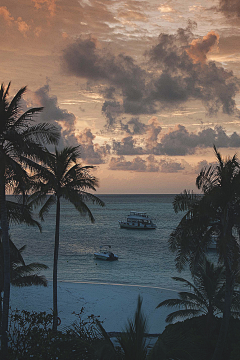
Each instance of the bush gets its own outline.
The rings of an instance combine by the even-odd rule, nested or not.
[[[10,360],[18,360],[43,359],[48,360],[53,359],[64,360],[69,358],[72,360],[91,360],[95,359],[95,349],[99,340],[99,333],[96,325],[96,319],[93,315],[83,318],[83,308],[80,313],[76,315],[77,319],[71,327],[66,329],[64,332],[60,331],[53,333],[52,326],[53,315],[42,312],[41,313],[16,310],[10,314],[9,339],[9,354]]]

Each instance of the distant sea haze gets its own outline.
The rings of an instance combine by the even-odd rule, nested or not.
[[[171,277],[180,275],[175,268],[174,255],[168,248],[168,239],[171,232],[177,225],[183,214],[175,214],[172,205],[174,195],[158,194],[144,195],[97,195],[106,203],[104,208],[92,204],[88,204],[95,218],[95,223],[91,224],[89,218],[80,216],[73,206],[64,200],[61,201],[60,243],[58,267],[58,281],[110,283],[177,289],[177,285]],[[22,254],[27,264],[31,262],[42,262],[50,267],[43,273],[48,280],[52,280],[52,274],[55,224],[55,210],[53,206],[42,225],[42,233],[36,228],[23,225],[10,225],[11,238],[18,248],[26,244],[28,246]],[[157,226],[156,230],[144,231],[120,229],[118,220],[125,220],[127,216],[132,210],[146,213],[153,218]],[[94,259],[93,254],[103,244],[112,245],[112,251],[119,256],[119,261],[107,262]],[[191,278],[188,268],[180,276]]]

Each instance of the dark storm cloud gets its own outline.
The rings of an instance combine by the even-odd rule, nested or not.
[[[59,128],[62,134],[63,141],[65,145],[77,145],[77,140],[75,136],[75,123],[76,119],[74,114],[69,112],[65,109],[61,109],[58,105],[58,101],[56,96],[50,96],[49,92],[51,87],[47,84],[35,91],[35,95],[40,106],[44,106],[44,110],[40,114],[40,120],[44,122],[52,123]],[[62,127],[63,124],[63,129]]]
[[[197,133],[189,132],[184,125],[178,125],[167,133],[161,135],[162,130],[157,121],[153,118],[148,128],[146,139],[139,146],[137,140],[132,136],[125,137],[120,141],[113,141],[112,150],[118,155],[137,155],[152,154],[157,155],[180,156],[194,154],[198,148],[210,148],[215,144],[218,148],[233,147],[237,148],[240,147],[240,136],[235,132],[229,135],[226,132],[221,126],[217,126],[213,129],[209,128],[202,130]]]
[[[141,122],[138,117],[132,117],[127,123],[126,125],[122,124],[122,130],[124,130],[128,133],[132,135],[144,134],[148,128],[148,126]]]
[[[124,111],[122,106],[118,101],[112,100],[106,100],[103,105],[102,108],[102,112],[105,116],[107,118],[107,122],[106,126],[109,128],[111,128],[115,126],[116,120]]]
[[[108,127],[114,127],[123,113],[135,115],[156,113],[157,109],[168,107],[175,107],[190,100],[201,100],[210,115],[221,111],[227,114],[231,114],[237,110],[234,98],[238,90],[238,79],[230,72],[213,62],[207,62],[207,55],[218,43],[219,36],[214,32],[209,32],[204,38],[195,39],[189,25],[186,29],[180,29],[174,34],[160,34],[155,45],[145,53],[146,62],[144,66],[137,64],[133,58],[124,54],[113,55],[109,50],[99,47],[94,39],[78,39],[64,50],[63,61],[65,68],[69,74],[88,79],[105,86],[105,90],[99,90],[105,98],[102,110],[106,117]]]
[[[206,63],[206,56],[213,46],[217,44],[218,39],[218,35],[212,32],[208,33],[202,40],[193,39],[193,36],[189,30],[183,30],[179,34],[179,30],[176,35],[161,34],[158,39],[158,42],[148,53],[150,60],[155,68],[161,71],[160,76],[156,76],[154,80],[154,85],[152,93],[152,97],[157,101],[167,104],[175,104],[185,102],[192,99],[201,100],[210,114],[216,113],[221,109],[223,113],[231,114],[236,110],[236,106],[234,98],[238,90],[238,79],[230,72],[212,62]]]
[[[114,140],[113,139],[113,144],[112,146],[113,152],[117,154],[118,155],[137,155],[143,154],[145,153],[142,147],[136,146],[136,140],[131,136],[129,136],[122,139],[121,142]]]
[[[109,85],[106,89],[106,96],[108,99],[112,99],[115,92],[115,88],[120,89],[123,99],[123,106],[124,112],[133,114],[150,113],[153,111],[152,106],[145,98],[145,81],[147,74],[140,66],[138,66],[132,57],[122,54],[114,55],[104,49],[100,49],[94,39],[82,39],[80,38],[66,48],[63,54],[63,60],[65,69],[69,74],[95,81],[103,81]]]
[[[213,146],[213,144],[220,148],[221,147],[240,147],[240,137],[235,131],[232,135],[228,136],[225,131],[221,126],[218,126],[213,129],[209,128],[201,131],[196,134],[194,133],[190,133],[183,125],[178,125],[176,129],[172,130],[161,138],[161,142],[155,148],[155,153],[164,154],[172,156],[177,155],[184,155],[191,154],[195,153],[197,147],[202,147],[204,148]]]
[[[107,99],[114,100],[115,92],[116,91],[115,87],[111,86],[109,87],[107,87],[101,91],[101,92],[105,99]]]
[[[79,38],[77,41],[71,44],[64,50],[63,57],[64,63],[68,72],[73,75],[76,75],[83,78],[97,80],[106,78],[107,74],[106,73],[106,69],[102,66],[101,61],[101,57],[97,50],[96,45],[96,41],[93,39],[87,39],[83,40]]]
[[[94,144],[93,140],[95,139],[95,135],[92,134],[91,129],[87,128],[86,128],[79,134],[77,138],[80,145],[80,150],[81,158],[85,163],[90,164],[100,164],[105,163],[105,162],[106,157],[110,154],[110,149],[111,149],[110,145],[106,144],[101,146],[98,144]]]
[[[230,17],[240,17],[240,1],[238,0],[220,0],[219,3],[219,11],[223,12],[225,16]]]

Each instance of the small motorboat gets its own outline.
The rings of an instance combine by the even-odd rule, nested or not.
[[[127,217],[127,221],[119,221],[120,228],[131,229],[145,230],[156,229],[157,226],[153,222],[151,218],[144,212],[142,212],[130,211],[130,213]]]
[[[111,245],[101,245],[100,248],[99,252],[94,253],[94,258],[99,260],[112,261],[118,260],[118,256],[113,253],[110,249],[111,249]]]

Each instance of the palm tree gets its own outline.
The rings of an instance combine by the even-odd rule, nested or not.
[[[128,319],[128,324],[125,331],[121,332],[117,339],[123,350],[126,360],[145,360],[147,356],[146,331],[147,333],[147,321],[145,317],[142,312],[142,298],[138,295],[138,300],[137,307],[134,318],[134,321]]]
[[[73,204],[76,210],[82,215],[88,215],[91,221],[94,222],[94,217],[85,202],[89,200],[99,205],[104,206],[104,202],[92,194],[86,191],[87,189],[95,191],[98,184],[98,180],[94,176],[90,175],[89,170],[95,168],[92,166],[82,166],[76,162],[80,156],[79,151],[79,146],[75,147],[66,147],[61,151],[55,150],[55,154],[48,153],[48,157],[45,161],[45,167],[39,167],[38,173],[33,178],[36,183],[36,189],[38,189],[32,197],[33,201],[37,201],[38,204],[44,204],[39,213],[41,219],[43,220],[45,215],[53,204],[56,204],[56,217],[55,240],[54,254],[53,277],[53,330],[56,331],[57,327],[57,318],[58,314],[57,303],[57,272],[59,245],[60,215],[60,199],[63,198]]]
[[[194,274],[192,274],[193,279],[193,283],[181,277],[174,277],[172,278],[192,290],[190,292],[184,291],[179,292],[179,298],[175,299],[169,299],[165,300],[158,305],[157,308],[165,306],[170,307],[176,307],[180,309],[171,313],[166,318],[166,322],[170,323],[179,318],[187,318],[197,316],[202,313],[207,316],[207,328],[209,328],[215,315],[222,313],[225,293],[225,275],[224,266],[215,266],[205,257],[199,264]],[[232,315],[239,317],[240,315],[240,292],[235,288],[232,306]]]
[[[171,249],[176,252],[176,265],[179,270],[189,261],[192,272],[199,260],[206,251],[213,235],[217,236],[217,250],[219,261],[223,263],[225,268],[225,296],[223,314],[219,336],[214,355],[212,360],[218,360],[221,356],[224,346],[230,317],[234,289],[239,268],[240,256],[239,238],[240,218],[240,166],[235,154],[232,158],[223,159],[215,147],[214,148],[217,159],[217,165],[202,170],[196,180],[197,187],[204,193],[200,196],[194,196],[186,191],[175,199],[174,206],[175,211],[186,211],[185,215],[171,235],[169,241]]]
[[[47,281],[44,275],[38,275],[39,270],[44,270],[48,268],[46,265],[39,263],[31,263],[27,265],[26,264],[22,256],[22,253],[27,246],[23,246],[22,248],[18,249],[11,240],[9,237],[10,253],[10,280],[12,285],[20,287],[26,286],[37,285],[47,287]],[[0,326],[1,328],[2,316],[2,296],[4,285],[4,263],[2,242],[0,242]]]
[[[2,240],[4,263],[4,288],[3,307],[1,349],[3,356],[7,358],[7,341],[8,319],[9,308],[10,286],[10,253],[8,231],[8,223],[6,201],[6,189],[8,185],[13,187],[27,177],[26,167],[34,167],[34,160],[44,160],[44,150],[43,143],[57,143],[60,135],[55,127],[51,125],[43,123],[42,124],[32,125],[33,115],[41,111],[44,108],[35,108],[29,109],[21,115],[20,102],[22,97],[26,90],[26,86],[20,89],[10,102],[8,99],[9,95],[10,82],[6,88],[2,83],[0,91],[0,193]]]
[[[129,319],[125,329],[125,331],[123,331],[117,336],[117,340],[121,348],[121,353],[119,353],[112,342],[108,334],[105,330],[100,322],[96,319],[97,324],[101,334],[105,340],[105,344],[102,348],[100,347],[97,355],[101,359],[114,359],[137,360],[146,360],[148,357],[146,334],[147,334],[147,320],[142,311],[142,299],[139,294],[138,298],[137,307],[133,320]]]

